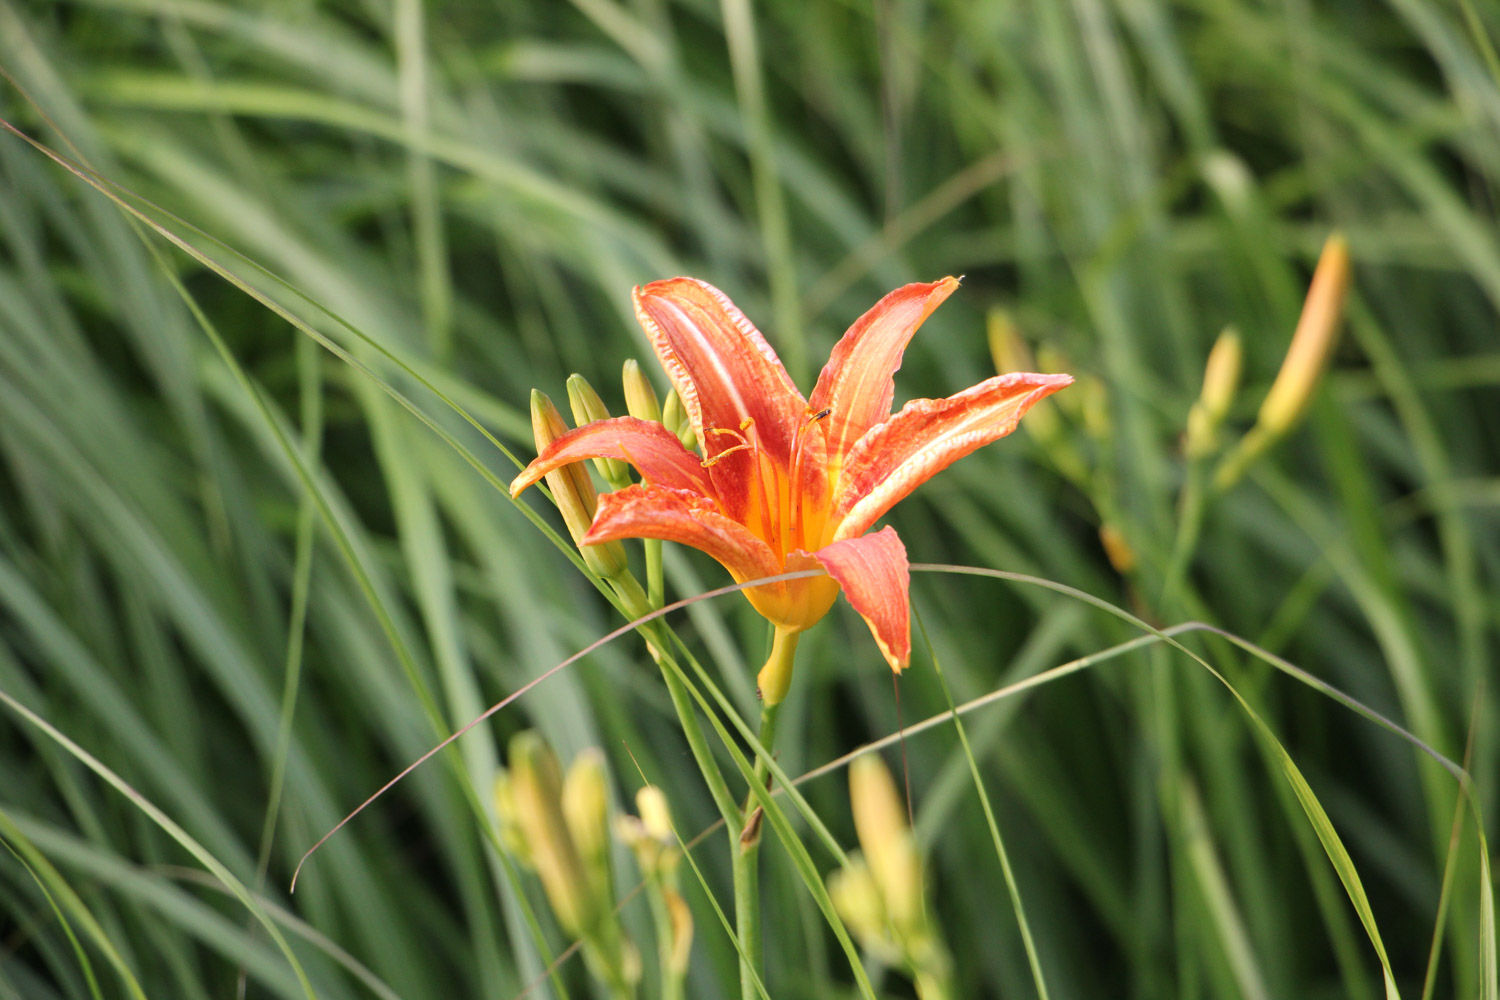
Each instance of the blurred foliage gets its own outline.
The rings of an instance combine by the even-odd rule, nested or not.
[[[1043,368],[1080,375],[1041,435],[1017,435],[944,472],[893,515],[914,559],[1028,572],[1117,603],[1157,625],[1203,619],[1287,658],[1471,768],[1481,804],[1497,800],[1493,669],[1500,616],[1500,73],[1497,8],[1479,0],[855,3],[627,0],[500,4],[438,0],[0,0],[0,118],[97,174],[69,172],[12,134],[0,147],[0,688],[120,776],[116,787],[12,706],[0,720],[0,997],[163,996],[305,996],[291,953],[320,997],[518,996],[570,942],[486,823],[501,747],[518,729],[538,729],[565,760],[601,747],[622,803],[646,780],[663,788],[685,836],[716,817],[643,643],[625,637],[547,681],[405,781],[322,848],[288,897],[296,859],[346,812],[442,736],[622,621],[574,566],[499,490],[515,466],[478,428],[528,458],[530,388],[561,398],[569,372],[582,372],[621,413],[620,364],[631,355],[666,390],[629,308],[632,284],[684,272],[718,284],[763,328],[805,390],[842,329],[890,287],[953,273],[966,282],[916,337],[897,382],[899,398],[947,395],[992,373],[985,316],[1000,307]],[[1182,655],[1154,645],[972,713],[965,728],[1008,850],[1051,997],[1380,997],[1375,954],[1295,798],[1226,690]],[[1451,777],[1410,745],[1227,643],[1184,635],[1268,719],[1349,847],[1404,995],[1474,995],[1484,957],[1474,838]],[[780,726],[780,765],[793,776],[947,708],[933,659],[959,702],[1140,635],[1133,626],[1066,595],[1020,583],[917,573],[912,592],[923,626],[898,702],[869,633],[845,605],[807,636]],[[903,744],[929,896],[961,996],[1033,996],[1032,976],[964,749],[946,721]],[[1224,440],[1247,430],[1285,354],[1319,246],[1338,228],[1355,261],[1346,333],[1303,425],[1202,509],[1193,544],[1182,545],[1183,432],[1219,331],[1240,330],[1244,372]],[[767,986],[775,997],[854,996],[852,973],[783,849],[764,850]],[[726,597],[673,619],[746,719],[767,635],[743,600]],[[735,951],[698,880],[681,876],[696,931],[686,996],[730,996],[737,987]],[[855,843],[844,781],[820,777],[802,790],[842,843]],[[724,581],[717,565],[668,549],[668,596],[687,597]],[[692,853],[715,897],[729,899],[725,846],[715,837]],[[589,996],[590,981],[576,960],[529,996]],[[622,910],[630,940],[655,941],[643,899]],[[870,965],[880,995],[909,996],[910,984]],[[102,183],[160,229],[130,218],[88,182]],[[615,848],[620,896],[636,883],[626,850]]]

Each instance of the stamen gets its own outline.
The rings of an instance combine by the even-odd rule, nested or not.
[[[743,450],[750,450],[754,446],[738,431],[727,428],[712,428],[707,431],[708,434],[720,434],[733,436],[739,440],[738,444],[718,453],[711,458],[705,459],[700,462],[701,467],[709,468],[727,456]]]
[[[822,410],[808,415],[803,425],[798,428],[794,440],[793,456],[790,473],[791,481],[789,489],[791,508],[789,512],[793,538],[799,548],[805,548],[800,469],[801,470],[804,437],[808,428],[831,415],[831,407],[827,407]]]

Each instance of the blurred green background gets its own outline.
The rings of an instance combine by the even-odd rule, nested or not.
[[[1037,574],[1115,603],[1159,626],[1199,618],[1261,644],[1471,766],[1480,803],[1496,801],[1494,659],[1500,616],[1499,10],[1488,0],[1037,0],[918,2],[303,0],[0,0],[0,117],[98,175],[68,171],[12,134],[0,142],[0,692],[0,933],[0,997],[225,997],[305,995],[284,953],[217,876],[230,875],[259,895],[320,997],[515,997],[564,945],[529,874],[510,878],[475,817],[510,733],[534,726],[567,757],[589,745],[606,751],[624,804],[645,775],[665,788],[686,834],[716,818],[644,645],[627,636],[545,683],[388,794],[314,856],[294,897],[285,892],[296,859],[344,814],[444,734],[622,621],[496,486],[515,469],[448,401],[529,458],[528,392],[583,372],[618,410],[620,362],[638,356],[666,389],[629,309],[632,284],[687,273],[719,285],[766,333],[805,392],[844,326],[897,284],[962,273],[965,283],[913,341],[897,398],[948,395],[995,372],[985,333],[1005,312],[1044,367],[1081,376],[1053,410],[1053,435],[1017,434],[943,473],[892,514],[913,558]],[[1230,694],[1185,656],[1155,645],[972,713],[967,731],[1008,847],[1051,997],[1382,997],[1376,952],[1290,789]],[[1189,636],[1285,743],[1348,847],[1404,996],[1476,996],[1485,952],[1475,837],[1452,777],[1405,742],[1230,644]],[[912,598],[924,626],[899,698],[863,623],[843,603],[806,638],[779,735],[780,763],[793,776],[946,708],[933,653],[959,701],[1139,636],[1137,628],[1071,597],[1023,583],[917,573]],[[1306,423],[1209,506],[1182,585],[1163,589],[1179,525],[1183,431],[1213,338],[1232,323],[1245,341],[1245,379],[1228,438],[1248,428],[1286,350],[1319,245],[1338,228],[1356,261],[1345,335]],[[963,997],[1035,996],[1016,920],[955,728],[946,722],[905,742],[918,834]],[[764,873],[768,988],[776,998],[856,996],[849,967],[782,849],[768,840]],[[745,601],[731,596],[673,619],[748,720],[766,632]],[[688,996],[733,996],[736,956],[701,885],[685,880],[698,931]],[[803,786],[836,835],[852,845],[846,783],[840,771]],[[669,551],[669,593],[682,598],[727,581],[718,565]],[[729,906],[724,840],[695,851],[712,893]],[[531,996],[592,995],[579,961]],[[61,743],[64,734],[129,784],[113,787]],[[543,916],[545,948],[527,931],[516,885]],[[880,995],[911,996],[905,979],[870,966]],[[182,244],[124,214],[89,182],[104,186]],[[626,925],[647,946],[649,917],[627,904]],[[1107,559],[1099,528],[1125,544]]]

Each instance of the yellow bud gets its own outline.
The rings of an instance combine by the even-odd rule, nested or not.
[[[1217,339],[1207,359],[1200,398],[1189,412],[1185,450],[1189,457],[1202,457],[1214,449],[1219,428],[1229,411],[1239,382],[1243,361],[1243,350],[1239,334],[1232,328],[1226,328]]]
[[[647,833],[654,838],[665,843],[674,842],[675,838],[671,822],[669,805],[665,795],[658,786],[645,785],[637,793],[636,798],[637,810]]]
[[[685,975],[690,960],[694,929],[694,925],[690,909],[680,894],[671,889],[665,889],[664,896],[671,924],[672,938],[671,949],[667,964],[669,970],[677,976]]]
[[[1259,424],[1269,436],[1277,437],[1287,432],[1305,413],[1335,347],[1344,303],[1350,281],[1351,267],[1347,241],[1335,232],[1325,243],[1309,289],[1295,333],[1279,373],[1259,411]]]
[[[1085,376],[1078,381],[1078,400],[1080,413],[1084,427],[1096,440],[1107,441],[1113,436],[1113,421],[1110,413],[1108,389],[1102,379],[1091,376]]]
[[[570,534],[589,568],[597,574],[608,578],[617,576],[628,569],[624,547],[618,542],[607,542],[601,545],[582,545],[581,540],[590,528],[597,505],[597,491],[583,463],[573,463],[546,475],[545,480]],[[548,396],[533,388],[531,399],[532,427],[538,454],[568,430],[563,418]]]
[[[602,399],[583,375],[576,373],[569,376],[566,383],[570,406],[577,427],[598,421],[609,419],[610,414]],[[629,471],[625,463],[617,459],[595,458],[592,462],[613,489],[622,489],[630,484]]]
[[[562,805],[566,823],[580,860],[588,872],[597,895],[604,898],[610,891],[609,854],[609,802],[608,779],[603,756],[596,748],[590,748],[577,755],[564,780]]]
[[[1018,327],[1009,311],[995,306],[987,313],[987,334],[990,351],[997,373],[1035,371],[1035,361],[1029,347],[1021,335]]]
[[[1136,567],[1136,557],[1134,551],[1125,537],[1114,525],[1107,523],[1100,526],[1099,535],[1101,544],[1113,568],[1122,576],[1127,575]]]
[[[856,851],[851,857],[847,866],[832,873],[828,880],[828,893],[835,909],[844,923],[852,930],[864,948],[879,956],[888,963],[899,959],[899,952],[891,935],[879,886],[865,859]]]
[[[542,739],[534,733],[527,731],[515,735],[510,744],[511,786],[517,823],[525,837],[532,862],[559,923],[570,933],[581,934],[600,916],[599,907],[565,820],[562,805],[562,772],[555,755]]]
[[[1238,385],[1243,363],[1243,348],[1238,332],[1230,326],[1222,331],[1211,350],[1206,363],[1204,379],[1200,398],[1210,417],[1216,421],[1222,421],[1229,411]]]
[[[675,388],[669,392],[663,405],[662,423],[677,436],[685,448],[691,451],[697,447],[696,432]]]
[[[627,410],[630,415],[639,419],[654,422],[661,422],[662,418],[661,406],[654,388],[642,371],[639,363],[634,359],[629,359],[624,362],[622,374],[622,381]]]
[[[503,846],[522,863],[529,866],[531,861],[524,834],[518,825],[516,808],[512,783],[509,773],[501,769],[497,774],[494,785],[494,800],[499,827],[500,839]]]
[[[998,374],[1037,371],[1037,363],[1012,316],[1007,310],[997,307],[991,309],[987,316],[987,333],[991,355]],[[1044,400],[1032,408],[1022,426],[1028,435],[1044,445],[1053,445],[1059,436],[1060,428],[1057,412],[1052,402]],[[1046,369],[1061,371],[1065,369]]]
[[[908,828],[902,800],[890,773],[875,755],[866,755],[855,759],[849,770],[850,794],[857,834],[875,883],[880,892],[888,919],[899,936],[915,931],[922,923],[922,876],[916,846]]]

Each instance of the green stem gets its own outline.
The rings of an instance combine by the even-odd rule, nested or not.
[[[1192,460],[1188,465],[1185,482],[1179,499],[1178,526],[1168,565],[1166,570],[1158,609],[1159,613],[1169,615],[1184,582],[1200,535],[1207,499],[1205,470],[1202,461]]]
[[[756,974],[761,971],[762,956],[758,860],[762,819],[759,808],[753,805],[756,797],[753,788],[743,811],[747,818],[743,828],[731,833],[737,931],[741,948],[741,991],[743,1000],[758,1000],[760,993]],[[780,703],[763,703],[758,738],[767,755],[771,753],[775,737]],[[753,772],[753,781],[763,786],[769,774],[769,760],[763,756],[757,756]],[[773,646],[772,658],[785,651],[787,668],[789,673],[791,653]],[[794,652],[796,637],[793,633],[791,647]],[[783,633],[777,631],[778,641]]]
[[[666,889],[660,875],[650,877],[647,892],[651,911],[656,930],[661,989],[660,1000],[683,1000],[683,976],[675,967],[676,931],[666,898]]]
[[[648,600],[652,609],[661,608],[665,604],[663,563],[662,554],[662,541],[648,538],[644,543],[644,547],[646,566]]]
[[[712,796],[727,826],[737,830],[741,821],[741,812],[710,749],[699,723],[691,700],[678,674],[669,661],[668,634],[659,622],[651,622],[640,629],[646,638],[648,650],[660,669],[678,717],[681,728]],[[623,612],[629,616],[639,617],[662,606],[653,602],[631,573],[626,572],[608,580],[620,600]],[[648,586],[652,565],[651,550],[647,548]],[[660,571],[660,549],[658,545],[656,555],[656,570]]]
[[[739,830],[743,817],[740,808],[729,788],[723,774],[713,756],[697,718],[692,701],[665,649],[666,641],[657,630],[648,628],[648,648],[658,664],[690,749],[726,825],[732,831]]]

